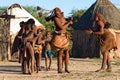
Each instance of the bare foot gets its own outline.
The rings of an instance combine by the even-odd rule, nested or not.
[[[40,71],[42,71],[40,67],[39,70]]]
[[[106,69],[107,72],[112,72],[112,69]]]
[[[70,71],[69,70],[65,70],[65,72],[70,73]]]
[[[48,71],[48,68],[46,68],[46,71]]]
[[[94,72],[105,72],[105,69],[99,69]]]
[[[58,73],[64,73],[62,71],[58,71]]]
[[[48,71],[50,71],[50,68],[48,68]]]

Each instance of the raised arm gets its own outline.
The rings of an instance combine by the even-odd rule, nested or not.
[[[57,17],[54,18],[54,19],[56,26],[60,28],[62,30],[66,29],[68,26],[72,24],[72,21],[68,21],[64,23],[61,23],[61,20]]]
[[[104,34],[104,28],[105,24],[101,21],[98,22],[98,23],[100,27],[100,31],[96,32],[91,32],[94,34],[100,35]]]

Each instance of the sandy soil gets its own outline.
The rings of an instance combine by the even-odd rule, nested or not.
[[[14,61],[13,63],[13,61],[7,62],[9,61],[0,62],[0,80],[120,80],[120,60],[118,59],[112,60],[112,67],[113,71],[111,72],[95,72],[96,70],[100,68],[101,63],[101,59],[85,59],[75,58],[71,58],[70,61],[69,66],[69,70],[72,72],[70,73],[69,74],[64,72],[65,73],[59,74],[57,72],[57,66],[56,62],[57,63],[56,59],[53,59],[51,70],[52,71],[46,71],[45,68],[44,59],[42,59],[41,65],[42,69],[43,70],[38,73],[33,74],[35,75],[22,74],[21,71],[21,64],[18,64],[20,63]]]

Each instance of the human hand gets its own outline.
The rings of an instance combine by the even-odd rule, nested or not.
[[[69,24],[72,25],[74,23],[71,21],[69,21]]]
[[[92,34],[94,32],[90,29],[86,29],[88,30],[84,30],[89,34]]]
[[[42,44],[45,44],[45,40],[44,41],[43,39]]]
[[[69,20],[72,21],[73,19],[73,17],[70,17]]]

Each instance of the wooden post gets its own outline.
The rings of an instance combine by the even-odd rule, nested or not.
[[[3,30],[3,34],[8,35],[6,37],[4,36],[5,41],[4,39],[3,42],[3,43],[6,44],[5,49],[6,47],[5,51],[6,49],[5,53],[1,53],[1,54],[8,54],[4,56],[4,55],[3,56],[9,60],[11,60],[11,44],[10,37],[11,39],[10,34],[10,20],[11,18],[15,18],[15,16],[13,15],[1,15],[0,18],[3,18],[4,20],[3,25],[3,29],[0,30]]]

